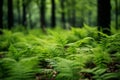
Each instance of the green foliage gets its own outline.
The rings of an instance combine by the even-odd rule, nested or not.
[[[108,80],[119,79],[118,75],[119,77],[119,73],[106,73],[107,69],[106,68],[96,67],[92,69],[85,69],[81,70],[81,72],[82,74],[80,75],[84,76],[82,75],[86,76],[87,76],[88,79],[103,80]],[[84,77],[84,78],[85,78],[86,77]]]
[[[60,79],[65,80],[74,80],[79,79],[79,73],[75,72],[80,70],[80,68],[79,67],[81,67],[79,65],[80,64],[76,63],[71,60],[66,59],[58,57],[54,58],[55,61],[53,61],[57,64],[52,65],[56,68],[55,69],[58,73],[57,78],[56,76],[56,80],[62,80]],[[78,68],[75,66],[79,66]]]
[[[1,79],[4,78],[4,80],[22,80],[20,79],[28,80],[32,80],[35,76],[35,72],[38,68],[37,69],[38,60],[40,60],[36,57],[33,57],[29,58],[22,59],[19,61],[13,60],[15,59],[7,58],[3,58],[1,62],[2,65],[0,67],[4,67],[3,68],[2,70],[6,69],[4,70],[6,71],[2,71],[4,74],[2,74],[1,78],[0,76]],[[6,74],[4,73],[8,73]],[[4,77],[5,75],[5,79]],[[6,76],[7,75],[9,76]]]
[[[119,36],[120,38],[120,33],[118,33],[116,34],[111,36],[105,39],[103,39],[104,48],[105,47],[109,49],[107,49],[111,54],[112,52],[113,51],[120,52],[120,40]]]
[[[88,25],[83,25],[86,27],[80,28],[73,28],[70,30],[64,30],[59,28],[53,29],[55,30],[47,29],[47,33],[43,33],[37,29],[30,30],[26,33],[23,29],[21,32],[17,29],[12,31],[7,30],[3,30],[3,34],[0,37],[0,80],[35,80],[37,76],[38,77],[44,80],[46,79],[51,80],[53,79],[58,80],[119,80],[120,66],[120,61],[119,63],[120,57],[120,33],[115,34],[110,36],[104,34],[97,31],[96,28],[89,27]],[[98,39],[99,37],[100,36],[101,39]],[[99,32],[99,36],[98,35]]]

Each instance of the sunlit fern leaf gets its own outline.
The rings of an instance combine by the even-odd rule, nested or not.
[[[58,73],[56,77],[56,80],[62,80],[60,79],[66,80],[64,79],[71,80],[76,80],[76,77],[78,80],[79,74],[75,71],[79,71],[80,70],[77,66],[79,65],[71,60],[66,59],[58,57],[56,57],[55,60],[56,64],[52,65],[56,68],[55,69]],[[75,77],[75,75],[76,75],[76,76]]]
[[[18,60],[22,57],[24,52],[27,52],[25,51],[27,47],[26,47],[22,45],[23,46],[19,45],[19,48],[17,45],[11,44],[9,48],[9,51],[7,55],[5,55],[16,60]]]
[[[85,24],[84,23],[84,27],[83,27],[86,31],[87,29],[87,33],[86,33],[88,37],[90,37],[97,38],[98,36],[98,32],[97,27],[89,26]]]
[[[102,46],[99,46],[93,49],[94,54],[94,58],[93,58],[96,65],[97,63],[97,66],[106,67],[107,63],[109,63],[111,61],[111,57],[110,56],[107,52],[103,50]]]
[[[15,32],[17,33],[13,33],[10,39],[11,44],[12,43],[17,42],[22,42],[20,41],[25,42],[26,42],[26,40],[24,34],[20,32]]]
[[[93,73],[100,76],[101,75],[106,72],[107,69],[106,68],[96,67],[92,69]]]
[[[93,45],[94,47],[95,40],[91,37],[87,37],[85,38],[84,38],[80,40],[75,42],[75,45],[79,47],[80,46],[91,45],[92,46]]]
[[[84,53],[82,52],[87,53],[89,52],[90,53],[92,53],[92,48],[97,46],[96,43],[96,42],[93,38],[89,37],[86,37],[86,38],[79,40],[73,43],[69,43],[65,45],[66,50],[68,54],[72,54],[73,52],[73,54],[80,53]],[[88,51],[88,52],[85,52],[85,50]]]
[[[87,33],[86,35],[87,31],[88,30],[83,30],[83,28],[72,28],[72,33],[80,39],[81,39],[87,36]]]
[[[38,63],[39,59],[36,57],[32,57],[30,58],[26,58],[12,64],[8,65],[10,67],[9,70],[9,74],[10,76],[5,79],[7,80],[30,80],[35,79],[35,72],[37,71],[38,67]]]
[[[17,62],[13,59],[9,58],[3,58],[1,59],[0,60],[0,80],[5,80],[7,76],[8,78],[10,76],[9,72],[10,68],[10,64],[11,65],[15,63]]]
[[[106,73],[102,75],[101,74],[101,78],[103,78],[105,80],[119,80],[120,78],[119,79],[120,73]]]
[[[120,52],[120,33],[113,35],[107,38],[106,40],[108,41],[106,45],[106,47],[107,47],[109,51],[114,50],[115,52],[115,50]]]
[[[7,30],[3,30],[3,34],[1,35],[0,36],[0,45],[1,43],[0,47],[0,51],[7,51],[10,43],[11,35],[12,37],[12,32]]]
[[[72,54],[68,56],[67,55],[67,59],[69,59],[73,61],[74,61],[75,64],[72,64],[76,67],[82,68],[85,67],[86,63],[89,61],[91,61],[94,56],[93,54],[86,53],[83,53],[79,54]],[[86,56],[85,57],[85,55],[86,55]]]

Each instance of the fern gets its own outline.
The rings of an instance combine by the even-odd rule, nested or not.
[[[56,80],[62,80],[60,79],[65,80],[77,80],[79,78],[79,74],[76,72],[80,70],[78,67],[75,67],[79,65],[70,60],[61,58],[60,57],[56,57],[55,59],[54,57],[56,64],[52,65],[56,68],[55,69],[58,73],[56,77]]]
[[[2,62],[4,68],[5,68],[8,70],[3,72],[7,72],[8,76],[9,77],[5,77],[5,80],[22,80],[20,79],[29,80],[33,80],[35,77],[35,73],[38,68],[37,69],[39,59],[36,57],[30,57],[32,58],[21,59],[20,61],[16,61],[16,60],[8,58],[5,58],[2,60],[3,64]],[[2,75],[7,75],[5,73]]]
[[[106,67],[107,63],[111,62],[111,60],[110,55],[106,52],[102,50],[101,46],[97,46],[99,47],[93,49],[94,55],[94,60],[95,64],[96,64],[101,67]]]
[[[97,29],[89,26],[85,24],[83,28],[73,28],[70,30],[65,30],[57,28],[53,30],[49,29],[46,30],[49,31],[45,34],[40,31],[37,29],[30,30],[26,33],[23,29],[20,33],[20,31],[16,29],[15,32],[13,29],[12,31],[4,30],[2,35],[0,35],[0,80],[35,80],[36,76],[44,80],[53,80],[51,79],[60,80],[82,80],[80,79],[87,80],[112,80],[114,79],[119,80],[120,64],[119,62],[120,58],[120,33],[113,35],[109,36],[97,31]],[[100,38],[99,41],[96,39],[100,37]],[[98,35],[99,32],[99,37]]]

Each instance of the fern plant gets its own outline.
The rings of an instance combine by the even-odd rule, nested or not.
[[[119,74],[117,73],[107,73],[107,68],[96,67],[92,69],[85,69],[81,70],[81,76],[83,76],[82,79],[86,79],[99,80],[119,80],[120,78],[119,79]]]
[[[82,80],[80,79],[87,80],[119,80],[120,66],[120,61],[119,63],[120,57],[120,35],[119,33],[114,35],[109,36],[97,31],[96,28],[90,27],[86,25],[85,24],[83,28],[73,28],[70,30],[57,29],[51,30],[52,29],[47,29],[48,32],[45,34],[40,31],[35,29],[31,30],[30,30],[26,33],[23,31],[15,30],[17,31],[11,30],[13,31],[3,30],[3,35],[0,35],[0,80],[33,80],[37,79],[50,80],[54,79],[57,80]],[[98,36],[98,32],[100,34],[101,38],[102,39],[97,40]]]
[[[55,70],[56,70],[58,74],[57,73],[56,80],[62,80],[60,79],[65,80],[75,80],[79,79],[79,73],[77,73],[77,69],[79,72],[80,68],[76,67],[77,65],[77,64],[70,60],[61,58],[59,57],[55,57],[57,58],[54,58],[56,64],[53,65]],[[76,66],[75,67],[75,65],[76,65]]]
[[[4,75],[0,77],[0,79],[5,80],[24,80],[22,79],[27,80],[34,80],[35,78],[35,74],[37,73],[37,69],[39,69],[38,64],[39,59],[36,57],[33,57],[29,58],[22,59],[19,61],[13,60],[15,59],[7,58],[3,58],[1,62],[2,65],[0,67],[3,67],[5,69],[2,69],[3,74],[1,75]]]

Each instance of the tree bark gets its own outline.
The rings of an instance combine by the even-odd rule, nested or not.
[[[71,12],[72,16],[72,20],[71,18],[72,21],[71,22],[73,27],[77,26],[76,25],[76,7],[75,9],[76,1],[74,0],[72,2],[72,14]]]
[[[31,29],[35,28],[32,26],[34,26],[32,22],[32,14],[30,10],[29,14],[28,19],[29,17],[29,25]]]
[[[46,6],[45,3],[46,5],[46,0],[41,0],[40,9],[40,16],[41,28],[44,33],[45,31],[46,24],[45,17],[45,10]]]
[[[3,29],[3,0],[0,0],[0,29],[2,29]],[[1,30],[0,30],[0,34],[1,34]]]
[[[115,19],[116,29],[118,29],[118,0],[115,0],[115,6],[116,6],[115,10],[116,8],[115,12],[116,16],[115,14]]]
[[[91,17],[92,19],[91,15],[92,17],[92,12],[90,10],[88,13],[88,23],[91,27],[92,24]]]
[[[21,17],[20,4],[20,0],[17,0],[17,7],[18,19],[18,24],[21,24]]]
[[[90,8],[88,11],[88,23],[91,27],[92,25],[92,12]],[[89,2],[89,6],[92,6],[92,2],[90,0]]]
[[[108,34],[109,36],[110,32],[110,23],[111,19],[110,15],[111,15],[110,11],[111,9],[110,0],[97,0],[98,6],[98,14],[97,18],[99,18],[97,20],[98,24],[97,22],[98,28],[98,30],[102,29],[103,33]]]
[[[11,29],[13,27],[14,23],[13,10],[13,0],[8,0],[8,29]]]
[[[72,14],[71,7],[70,8],[71,4],[69,1],[70,0],[66,0],[66,4],[67,14],[66,12],[67,19],[67,23],[71,28],[72,23],[71,25],[72,19],[72,17],[71,12]]]
[[[22,0],[22,8],[23,12],[22,16],[23,14],[22,19],[22,23],[25,28],[27,26],[27,22],[26,13],[27,15],[26,9],[26,5],[25,0]]]
[[[63,0],[61,0],[61,11],[62,9],[61,15],[61,19],[62,27],[65,29],[66,28],[65,23],[66,23],[65,16],[65,1]]]
[[[81,15],[82,13],[80,24],[81,22],[80,27],[82,27],[84,26],[85,18],[85,13],[84,9],[81,9]]]
[[[55,10],[56,12],[56,7],[55,0],[51,0],[52,7],[51,5],[52,9],[51,7],[51,27],[54,28],[55,28],[56,24],[56,15]]]

